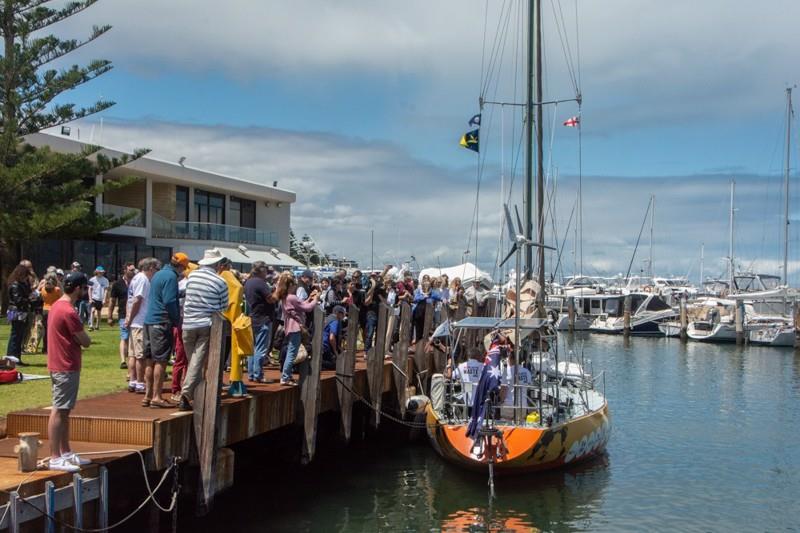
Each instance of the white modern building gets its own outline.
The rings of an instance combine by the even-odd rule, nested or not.
[[[206,248],[217,247],[241,269],[249,269],[249,263],[260,260],[279,268],[303,266],[289,256],[291,205],[297,200],[294,192],[280,188],[190,167],[145,156],[93,179],[96,184],[128,177],[139,178],[134,183],[98,196],[94,202],[97,214],[133,215],[124,225],[108,230],[91,241],[60,241],[58,246],[51,242],[32,244],[30,250],[22,250],[25,256],[42,256],[35,264],[69,264],[75,259],[86,266],[100,264],[117,271],[123,263],[152,255],[166,261],[173,252],[182,251],[193,260],[199,260]],[[39,133],[27,137],[26,141],[35,147],[49,146],[52,150],[65,153],[78,153],[89,145],[65,135]],[[121,157],[125,152],[104,147],[101,152],[110,157]]]

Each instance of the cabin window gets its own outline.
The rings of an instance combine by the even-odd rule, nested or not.
[[[669,310],[672,308],[664,302],[661,298],[657,297],[653,297],[647,305],[646,309],[650,311],[662,311]]]

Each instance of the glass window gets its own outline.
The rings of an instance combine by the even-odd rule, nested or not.
[[[195,190],[194,201],[196,213],[196,218],[197,222],[220,224],[225,224],[225,196],[223,195],[200,190]]]
[[[663,311],[671,309],[669,305],[660,298],[655,295],[648,304],[646,309],[652,311]]]
[[[256,204],[254,200],[244,199],[232,196],[230,202],[230,224],[240,227],[247,228],[255,228],[256,226],[255,214],[256,208]]]
[[[83,241],[77,240],[73,242],[73,256],[69,261],[70,265],[74,260],[81,264],[83,273],[91,273],[95,266],[95,241]]]
[[[175,221],[186,222],[189,220],[189,191],[188,187],[176,186],[176,194]]]
[[[151,246],[141,245],[136,245],[136,264],[140,260],[147,257],[153,257],[153,249]]]
[[[172,254],[172,248],[168,247],[164,247],[154,246],[153,249],[153,256],[161,261],[163,265],[169,264]]]

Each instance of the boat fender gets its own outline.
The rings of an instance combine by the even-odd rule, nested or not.
[[[425,411],[426,406],[430,403],[430,399],[424,395],[416,395],[409,398],[406,403],[406,412],[413,414],[419,414]]]

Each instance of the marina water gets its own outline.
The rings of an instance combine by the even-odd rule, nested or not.
[[[570,349],[591,358],[595,372],[606,370],[606,391],[611,407],[613,430],[606,457],[561,471],[497,480],[497,497],[490,506],[485,475],[464,472],[443,462],[424,440],[408,443],[387,432],[372,435],[346,448],[323,445],[313,465],[279,464],[268,455],[238,468],[235,489],[219,498],[213,513],[202,524],[232,531],[485,531],[489,530],[602,531],[790,531],[800,529],[800,357],[793,350],[680,342],[676,339],[588,335],[561,336],[561,352]]]

